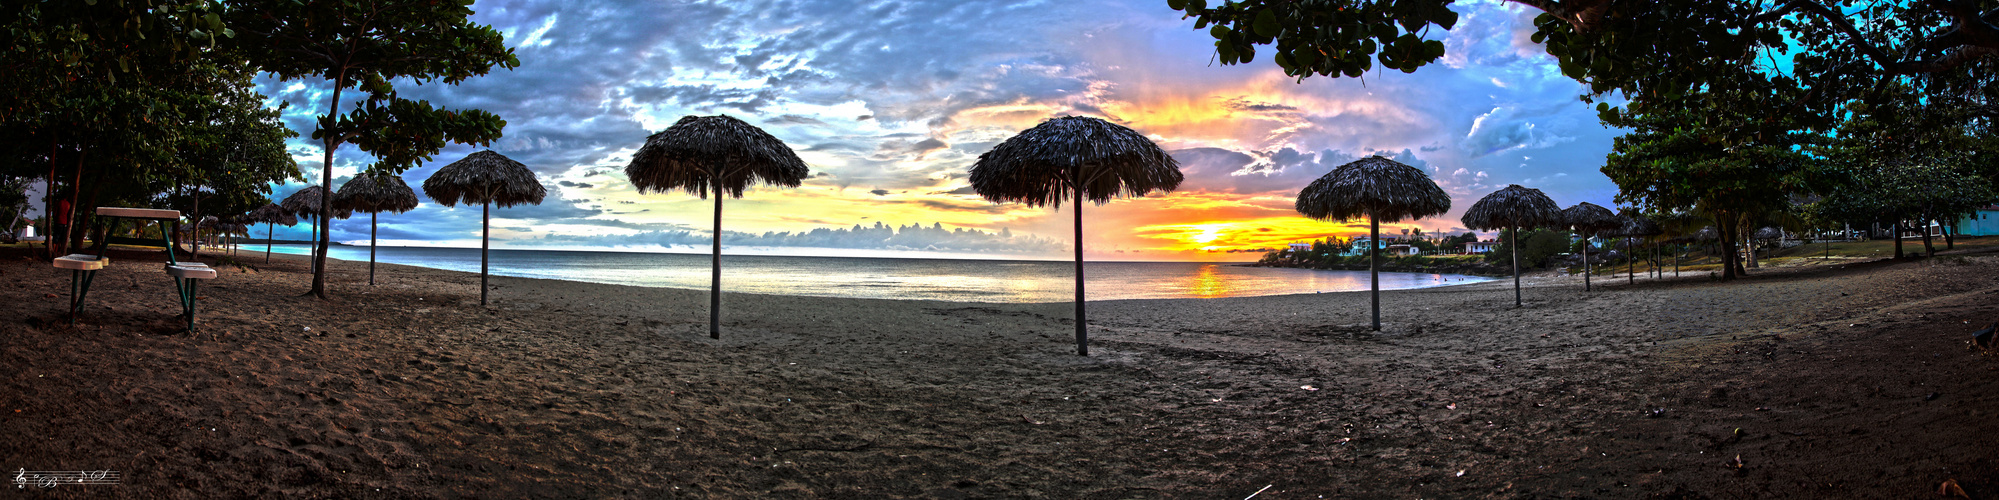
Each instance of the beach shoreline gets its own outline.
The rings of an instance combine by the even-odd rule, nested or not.
[[[1710,283],[1707,278],[1601,280],[1599,292],[1581,292],[1579,278],[1543,273],[1526,277],[1527,308],[1512,309],[1511,281],[1382,292],[1384,331],[1367,332],[1366,292],[1203,299],[1091,301],[1093,357],[1074,356],[1068,303],[1016,304],[724,294],[722,340],[706,338],[706,291],[495,277],[492,308],[478,308],[477,274],[384,264],[370,288],[364,262],[329,263],[330,300],[297,297],[310,283],[301,256],[245,259],[202,287],[197,335],[177,332],[171,284],[157,271],[158,254],[121,251],[98,279],[77,328],[61,321],[68,276],[14,248],[0,249],[0,300],[20,312],[0,325],[6,436],[0,452],[28,470],[119,470],[126,480],[111,494],[137,497],[290,496],[311,498],[570,497],[927,497],[931,498],[1242,497],[1265,487],[1271,497],[1871,497],[1931,495],[1947,479],[1977,498],[1999,494],[1999,400],[1983,381],[1999,375],[1999,357],[1965,347],[1974,323],[1999,319],[1999,258],[1985,255],[1762,270],[1734,283]]]
[[[1073,299],[1073,282],[1070,273],[1072,262],[820,256],[723,255],[724,291],[730,293],[908,300],[933,300],[1002,304],[1070,303]],[[1366,290],[1367,272],[1300,269],[1273,272],[1222,262],[1131,261],[1091,261],[1090,301],[1173,298],[1218,298],[1301,294]],[[572,251],[575,255],[550,256],[546,250],[510,249],[522,253],[511,257],[496,252],[490,263],[490,275],[606,284],[707,291],[710,283],[709,255]],[[423,248],[419,253],[382,253],[378,261],[447,271],[476,272],[479,254],[471,249]],[[1467,279],[1482,283],[1492,277],[1421,272],[1383,273],[1383,290],[1454,286]],[[329,259],[366,263],[367,253],[336,250]],[[1030,266],[1039,271],[996,272],[991,268],[967,267],[966,262],[1003,268]],[[274,255],[304,255],[304,248],[281,248]],[[261,251],[243,254],[248,261],[262,261]],[[786,276],[806,272],[805,279],[786,281]],[[945,287],[940,280],[964,283]]]

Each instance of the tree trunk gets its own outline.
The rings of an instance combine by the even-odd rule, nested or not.
[[[721,167],[718,163],[710,177],[713,185],[714,203],[714,228],[711,246],[711,275],[710,327],[711,339],[719,339],[720,282],[721,278],[720,263],[722,240],[722,225],[723,195],[720,174]]]
[[[1590,244],[1589,237],[1585,236],[1582,242],[1582,250],[1585,266],[1585,290],[1589,292],[1592,288],[1591,281],[1591,276],[1593,268],[1589,255]]]
[[[1746,250],[1746,257],[1745,259],[1747,268],[1760,268],[1758,260],[1758,247],[1754,238],[1754,233],[1750,233],[1750,235],[1744,238],[1742,242],[1743,246]]]
[[[326,298],[324,264],[329,242],[331,203],[333,192],[331,169],[335,152],[340,145],[341,131],[327,131],[322,166],[322,182],[320,186],[326,190],[326,196],[322,196],[319,219],[315,224],[317,233],[314,245],[315,251],[312,257],[314,263],[312,284],[308,294],[322,299]],[[335,86],[331,95],[329,115],[337,120],[346,69],[342,68],[334,79]],[[482,277],[482,307],[484,303],[483,275]],[[482,268],[483,264],[483,242],[482,244]]]
[[[56,242],[55,210],[57,195],[55,189],[57,166],[56,154],[58,147],[53,134],[51,134],[50,142],[49,165],[49,173],[44,194],[44,230],[42,234],[44,242],[44,249],[50,260],[60,256],[55,254],[60,249]]]
[[[1930,219],[1926,218],[1922,221],[1923,235],[1923,241],[1925,250],[1924,257],[1926,258],[1934,256],[1934,251],[1930,226]]]
[[[1721,279],[1725,281],[1732,281],[1738,276],[1735,262],[1736,256],[1736,228],[1734,223],[1726,213],[1716,215],[1716,225],[1720,242],[1719,246],[1722,259],[1723,271]]]
[[[190,245],[192,250],[190,253],[191,258],[198,258],[201,247],[201,215],[199,203],[200,197],[199,187],[192,190],[192,218],[194,227],[191,233],[191,240]]]
[[[75,163],[71,188],[71,200],[66,216],[69,223],[63,236],[66,249],[77,249],[82,248],[83,232],[79,227],[84,225],[80,215],[82,213],[81,204],[82,171],[87,150],[80,149]]]
[[[1904,254],[1902,242],[1902,221],[1896,220],[1892,227],[1892,235],[1894,242],[1894,259],[1900,259],[1904,258]]]
[[[77,231],[77,246],[81,247],[83,238],[91,224],[86,224],[85,219],[94,224],[95,218],[95,207],[99,205],[100,197],[106,173],[101,168],[93,176],[91,187],[91,194],[86,202],[75,207],[79,215],[72,218],[72,226],[79,226],[87,229],[83,231]],[[105,245],[110,228],[106,227],[95,243],[101,248]],[[84,212],[80,207],[87,206],[92,207],[88,212]],[[79,159],[79,167],[82,163],[81,153]]]

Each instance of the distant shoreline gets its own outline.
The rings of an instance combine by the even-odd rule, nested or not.
[[[1482,263],[1465,265],[1417,266],[1401,265],[1384,258],[1379,271],[1384,272],[1417,273],[1422,274],[1456,274],[1494,278],[1512,276],[1511,269]],[[1311,266],[1300,264],[1272,264],[1261,262],[1241,264],[1242,267],[1288,268],[1316,270],[1367,271],[1371,268],[1366,265],[1348,265],[1338,264]],[[1536,270],[1531,268],[1521,270],[1524,272]]]

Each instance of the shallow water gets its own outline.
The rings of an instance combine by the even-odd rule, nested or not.
[[[1015,303],[1062,302],[1073,300],[1073,262],[1033,261],[723,255],[723,290],[735,292],[815,296]],[[1179,298],[1213,298],[1368,290],[1368,272],[1243,267],[1233,263],[1143,262],[1085,262],[1086,289],[1088,300]],[[656,287],[707,289],[710,282],[710,256],[703,254],[492,249],[490,271],[495,275]],[[380,247],[377,256],[379,262],[470,272],[479,271],[479,249],[414,247]],[[1490,278],[1451,274],[1381,273],[1382,290],[1405,289],[1484,282]],[[334,246],[330,257],[350,261],[367,261],[367,247]],[[274,253],[306,254],[306,245],[276,245]],[[262,250],[246,244],[244,251]]]

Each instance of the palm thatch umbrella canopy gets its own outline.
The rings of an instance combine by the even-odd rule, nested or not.
[[[1381,221],[1394,222],[1443,214],[1450,209],[1450,197],[1422,170],[1379,156],[1371,156],[1338,167],[1310,184],[1301,191],[1295,203],[1295,209],[1308,217],[1320,220],[1341,221],[1367,217],[1370,225],[1370,258],[1372,330],[1380,331],[1379,296],[1379,225]]]
[[[1010,138],[981,155],[970,171],[970,186],[985,199],[994,203],[1019,202],[1032,207],[1047,205],[1058,209],[1064,200],[1074,203],[1075,265],[1075,323],[1078,355],[1088,356],[1083,245],[1082,200],[1101,205],[1119,196],[1140,197],[1156,191],[1171,192],[1184,178],[1176,161],[1143,135],[1127,127],[1090,117],[1065,116],[1047,120]]]
[[[299,217],[315,220],[326,214],[321,214],[324,199],[328,196],[327,190],[321,186],[313,185],[294,193],[278,204],[285,210]],[[320,238],[320,223],[313,225],[313,249],[311,262],[313,273],[317,273],[317,267],[321,262],[319,255],[320,249],[317,244]],[[333,218],[344,219],[351,217],[352,211],[334,208],[330,214]]]
[[[1516,307],[1522,306],[1518,260],[1519,251],[1521,247],[1517,234],[1518,229],[1559,225],[1563,224],[1561,209],[1540,190],[1514,185],[1509,186],[1488,195],[1469,208],[1461,218],[1467,227],[1476,230],[1486,230],[1507,229],[1512,258],[1516,295]]]
[[[1589,257],[1589,246],[1588,239],[1594,236],[1604,235],[1608,231],[1613,231],[1622,228],[1622,221],[1616,215],[1606,208],[1586,202],[1583,202],[1561,211],[1562,219],[1564,224],[1582,235],[1585,240],[1583,246],[1583,254],[1585,265],[1585,291],[1591,290],[1590,276],[1594,272]]]
[[[452,207],[460,203],[482,205],[481,300],[482,308],[488,301],[490,214],[492,205],[497,204],[504,208],[524,203],[539,205],[546,195],[546,189],[526,166],[490,150],[485,150],[471,154],[440,169],[422,183],[425,195],[445,206]]]
[[[639,192],[682,190],[705,199],[714,191],[714,227],[711,245],[711,279],[710,328],[711,338],[719,339],[719,327],[723,192],[740,200],[749,186],[756,183],[796,188],[809,173],[808,167],[783,141],[752,125],[727,115],[690,116],[682,118],[667,129],[649,136],[624,171]]]
[[[1619,234],[1628,238],[1647,238],[1664,234],[1664,230],[1656,221],[1633,210],[1624,217],[1625,222],[1619,230]],[[1634,261],[1635,251],[1632,255],[1627,255],[1627,276],[1628,282],[1635,283],[1635,266]]]
[[[375,269],[378,213],[385,211],[401,213],[414,209],[419,203],[414,192],[399,175],[370,170],[357,175],[339,188],[333,200],[334,205],[343,209],[370,213],[370,244],[369,285],[375,285]]]
[[[298,223],[298,218],[291,212],[276,204],[267,204],[248,213],[244,216],[247,223],[267,223],[267,240],[266,261],[268,265],[271,251],[271,241],[274,237],[274,225],[280,223],[290,226]]]

